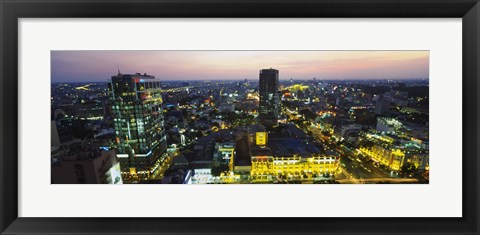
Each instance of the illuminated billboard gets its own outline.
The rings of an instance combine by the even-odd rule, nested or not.
[[[267,143],[267,133],[265,132],[256,132],[256,145],[263,146],[265,146]]]

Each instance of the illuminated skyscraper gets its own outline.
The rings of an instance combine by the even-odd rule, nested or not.
[[[264,69],[260,70],[259,81],[259,93],[260,97],[259,108],[259,121],[267,128],[278,125],[277,124],[280,111],[280,101],[278,92],[279,82],[279,71],[275,69],[269,68],[271,69]]]
[[[145,74],[122,74],[119,72],[116,76],[112,76],[109,85],[110,96],[112,103],[112,107],[117,144],[117,155],[119,159],[122,170],[122,176],[127,180],[131,178],[146,179],[155,177],[154,173],[166,154],[166,138],[164,128],[164,122],[162,108],[162,101],[160,81],[153,76]]]

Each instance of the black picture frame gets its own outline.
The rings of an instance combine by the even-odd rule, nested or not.
[[[298,0],[225,0],[145,0],[141,1],[129,0],[116,1],[70,0],[0,0],[1,27],[0,106],[0,181],[1,202],[0,207],[0,231],[5,234],[23,234],[28,233],[51,234],[87,233],[92,234],[108,233],[113,234],[193,234],[197,233],[208,234],[304,234],[373,234],[479,234],[479,151],[479,77],[480,7],[478,0]],[[310,18],[324,17],[347,18],[358,17],[385,18],[463,18],[463,56],[462,100],[463,140],[462,146],[463,180],[463,218],[457,218],[60,218],[32,218],[18,217],[18,165],[17,161],[18,133],[18,82],[18,18],[45,18],[47,17],[85,18],[150,17],[235,17],[246,18],[250,17],[267,18],[291,17]]]

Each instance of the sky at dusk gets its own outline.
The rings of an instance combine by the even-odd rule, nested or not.
[[[163,80],[223,80],[258,79],[260,70],[266,68],[274,68],[279,70],[281,80],[290,79],[311,79],[315,77],[319,80],[346,79],[398,79],[429,78],[429,51],[51,51],[51,70],[52,82],[74,82],[107,81],[112,75],[116,75],[118,68],[123,74],[146,73]]]

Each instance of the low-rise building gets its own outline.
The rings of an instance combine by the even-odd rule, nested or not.
[[[320,154],[316,154],[309,157],[304,157],[297,155],[277,157],[271,156],[252,156],[252,162],[251,177],[268,175],[272,176],[287,175],[297,176],[305,174],[324,174],[335,175],[338,169],[338,159],[336,156]]]
[[[391,169],[396,171],[400,170],[404,163],[405,157],[405,153],[401,150],[397,148],[393,148],[387,145],[375,144],[372,148],[362,147],[361,146],[360,151],[368,156],[373,160],[387,166]]]
[[[376,133],[363,133],[363,139],[370,142],[372,144],[360,145],[359,150],[365,155],[369,157],[374,161],[386,166],[395,171],[400,171],[406,162],[414,164],[416,169],[421,170],[429,170],[429,156],[427,146],[422,141],[414,139],[407,139],[392,135]]]
[[[87,144],[83,142],[77,142],[63,146],[58,149],[53,150],[52,155],[51,178],[51,184],[122,184],[122,180],[119,162],[113,150],[100,149],[96,145],[91,143]]]

